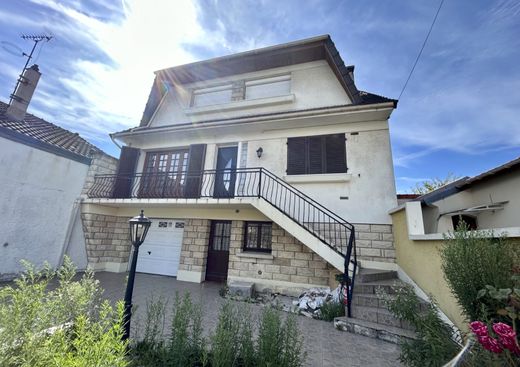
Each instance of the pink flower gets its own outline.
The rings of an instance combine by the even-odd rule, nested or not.
[[[515,338],[516,334],[512,328],[512,327],[504,323],[498,322],[500,323],[495,323],[492,327],[494,331],[499,337],[504,338]]]
[[[497,354],[502,352],[503,350],[498,341],[495,339],[491,337],[487,336],[479,336],[478,339],[480,343],[485,349]]]
[[[474,321],[470,323],[470,327],[473,333],[479,337],[486,336],[488,336],[488,330],[487,325],[480,321]]]
[[[500,340],[500,344],[505,348],[509,350],[516,355],[520,355],[520,349],[517,343],[516,334],[512,327],[504,323],[494,323],[493,328],[494,332],[499,336]]]

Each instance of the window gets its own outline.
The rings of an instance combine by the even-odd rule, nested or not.
[[[272,234],[272,222],[245,222],[244,239],[244,251],[250,251],[271,252]]]
[[[247,100],[252,99],[256,99],[270,97],[281,96],[290,94],[291,90],[291,84],[290,75],[283,76],[270,78],[258,79],[245,82],[246,88],[246,92],[245,97]]]
[[[471,230],[477,230],[478,226],[477,225],[477,218],[473,216],[465,215],[455,215],[451,217],[454,230],[457,230],[461,222],[465,222],[468,229]]]
[[[186,149],[178,149],[180,150],[157,152],[149,152],[146,157],[145,164],[144,175],[141,180],[141,184],[140,193],[141,197],[181,197],[183,186],[185,183],[189,151]]]
[[[224,85],[221,86],[203,89],[197,90],[193,92],[192,107],[198,107],[214,105],[227,103],[231,102],[232,90],[232,85]]]
[[[332,134],[319,136],[288,138],[288,147],[287,170],[287,174],[291,175],[308,174],[343,173],[347,172],[345,134]]]
[[[231,232],[231,221],[211,221],[210,242],[210,251],[229,251],[230,240]]]

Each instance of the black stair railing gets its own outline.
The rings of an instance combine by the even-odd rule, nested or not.
[[[181,199],[210,198],[227,199],[237,197],[257,197],[263,199],[318,239],[327,246],[344,258],[344,270],[342,280],[342,294],[347,307],[348,316],[351,317],[351,309],[357,266],[357,259],[355,237],[355,229],[353,225],[271,172],[264,168],[239,168],[224,170],[207,170],[195,173],[179,172],[139,173],[131,175],[97,175],[88,193],[89,198],[113,198],[117,199],[140,198],[155,198],[159,199],[170,198]]]

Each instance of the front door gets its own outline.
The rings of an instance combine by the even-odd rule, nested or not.
[[[206,273],[205,279],[209,281],[214,281],[225,282],[227,279],[229,255],[229,251],[231,228],[231,221],[212,221],[211,226],[208,250]]]
[[[235,147],[222,147],[218,149],[215,181],[214,196],[216,198],[230,198],[234,197],[235,185],[236,178],[237,156],[238,147],[234,146]]]

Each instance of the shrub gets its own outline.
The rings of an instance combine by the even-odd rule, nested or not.
[[[494,301],[488,298],[479,297],[479,291],[486,288],[486,285],[491,285],[497,289],[508,288],[513,288],[513,283],[511,277],[515,264],[518,259],[518,246],[514,246],[504,238],[492,238],[493,232],[484,232],[468,231],[464,222],[454,234],[452,238],[446,238],[444,246],[441,250],[442,268],[445,277],[458,303],[469,320],[484,320],[493,316]]]
[[[281,322],[280,311],[267,307],[263,311],[259,331],[257,346],[257,365],[267,367],[271,366],[290,367],[297,367],[302,365],[307,353],[303,352],[303,339],[300,335],[296,322],[296,316],[293,314],[289,314],[284,323]]]
[[[202,310],[201,305],[196,305],[191,301],[191,297],[189,293],[185,293],[182,299],[177,291],[175,299],[172,316],[171,333],[170,342],[168,346],[168,355],[169,365],[182,367],[195,365],[199,361],[203,347],[202,330]]]
[[[442,366],[457,354],[460,348],[460,344],[453,339],[454,333],[454,329],[440,319],[434,302],[429,303],[426,309],[421,312],[421,307],[419,299],[411,287],[403,287],[405,288],[396,290],[396,298],[391,298],[386,295],[383,295],[384,302],[387,307],[398,319],[403,320],[411,324],[417,331],[417,340],[401,340],[401,350],[400,361],[407,366]]]
[[[56,271],[47,266],[40,270],[25,262],[26,271],[13,285],[0,288],[0,366],[127,366],[126,353],[126,344],[120,340],[123,332],[122,326],[123,306],[120,302],[115,310],[108,302],[101,302],[101,290],[98,283],[90,272],[85,273],[78,281],[72,280],[77,271],[69,258],[65,258],[64,265]]]
[[[131,349],[133,360],[136,366],[144,367],[149,366],[160,366],[165,364],[167,359],[167,352],[164,340],[165,317],[167,302],[164,298],[160,297],[156,299],[152,296],[146,303],[145,326],[142,340],[135,340]]]
[[[220,310],[217,327],[212,338],[211,361],[211,367],[229,367],[237,365],[239,353],[240,331],[241,327],[236,308],[229,300],[222,305]]]
[[[327,321],[333,321],[335,317],[340,317],[345,315],[345,307],[341,302],[333,301],[329,301],[331,302],[326,302],[321,306],[320,311],[320,319]]]

